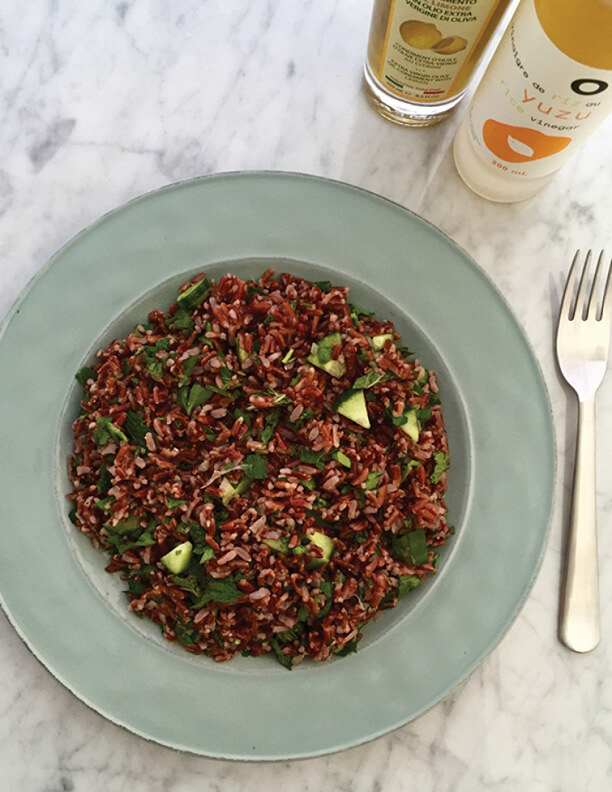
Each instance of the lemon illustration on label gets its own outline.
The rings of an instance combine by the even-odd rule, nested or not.
[[[555,136],[546,134],[528,127],[516,126],[503,123],[493,119],[486,119],[482,131],[484,143],[492,153],[504,161],[514,163],[524,163],[550,156],[563,150],[572,142],[572,138],[564,136]]]
[[[455,54],[465,49],[467,45],[467,40],[460,36],[450,36],[443,39],[431,48],[435,53],[448,55]]]
[[[427,23],[417,20],[407,20],[400,25],[400,34],[405,43],[416,49],[430,49],[437,45],[442,39],[442,34],[435,25],[431,23]]]

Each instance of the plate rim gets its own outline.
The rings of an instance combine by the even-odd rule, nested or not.
[[[483,662],[499,644],[516,621],[527,601],[542,565],[548,544],[557,494],[558,444],[550,394],[541,364],[521,322],[512,309],[507,299],[482,266],[476,262],[466,250],[435,224],[399,203],[371,190],[342,180],[297,171],[257,170],[222,171],[177,181],[139,194],[105,212],[65,241],[29,279],[10,306],[0,324],[0,344],[8,327],[38,282],[73,245],[117,214],[122,213],[131,206],[154,196],[200,183],[233,178],[257,177],[286,178],[317,182],[361,193],[409,215],[418,224],[422,224],[451,247],[457,249],[478,275],[493,291],[516,326],[537,373],[549,421],[551,447],[550,494],[546,524],[542,533],[541,548],[522,597],[515,602],[511,615],[492,636],[485,649],[470,665],[461,678],[451,681],[436,698],[417,711],[389,726],[370,733],[362,739],[340,742],[330,748],[303,752],[297,751],[253,756],[203,750],[151,736],[137,727],[125,723],[107,710],[94,703],[53,668],[36,650],[11,613],[0,589],[0,606],[8,620],[30,652],[47,671],[79,700],[102,717],[149,742],[193,755],[220,760],[252,762],[272,762],[307,759],[332,754],[365,744],[397,730],[419,718],[445,699],[451,692],[463,686]]]

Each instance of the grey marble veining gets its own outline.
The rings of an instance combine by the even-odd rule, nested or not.
[[[550,339],[562,278],[575,247],[612,247],[610,226],[611,120],[606,123],[545,190],[531,202],[505,207],[484,202],[465,189],[455,173],[449,148],[458,119],[429,130],[405,130],[383,121],[367,106],[359,83],[371,3],[253,0],[218,2],[139,0],[120,2],[61,0],[7,1],[0,10],[0,312],[3,316],[26,283],[58,247],[101,214],[138,195],[171,182],[213,172],[247,169],[291,170],[331,177],[373,190],[412,209],[443,229],[484,268],[513,308],[535,350],[550,391],[559,444],[558,490],[549,543],[540,574],[523,611],[497,649],[457,691],[414,723],[372,743],[336,755],[307,761],[253,766],[183,755],[147,742],[110,723],[75,699],[32,656],[0,614],[0,792],[146,792],[270,790],[371,792],[450,791],[604,792],[612,787],[612,606],[612,499],[610,477],[612,422],[612,375],[599,392],[598,492],[603,641],[594,653],[583,657],[566,652],[556,640],[556,614],[563,529],[567,513],[575,407],[557,377]]]

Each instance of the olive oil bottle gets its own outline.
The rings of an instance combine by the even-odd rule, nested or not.
[[[514,7],[516,0],[375,0],[372,17],[364,75],[364,90],[369,103],[383,116],[402,125],[424,126],[436,123],[447,117],[460,101],[497,27],[508,18],[509,7]]]
[[[540,190],[612,110],[612,0],[522,0],[476,92],[455,138],[454,153],[456,166],[465,183],[478,194],[493,201],[512,202],[529,198]]]

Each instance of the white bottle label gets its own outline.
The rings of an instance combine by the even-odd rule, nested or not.
[[[478,41],[480,33],[499,0],[394,0],[386,33],[381,69],[378,78],[390,91],[403,97],[433,102],[440,101],[448,95],[464,62]]]
[[[612,110],[612,72],[585,66],[563,54],[546,35],[539,22],[533,0],[523,0],[510,24],[480,84],[467,114],[467,131],[475,150],[484,161],[497,170],[517,178],[539,178],[557,171]]]

